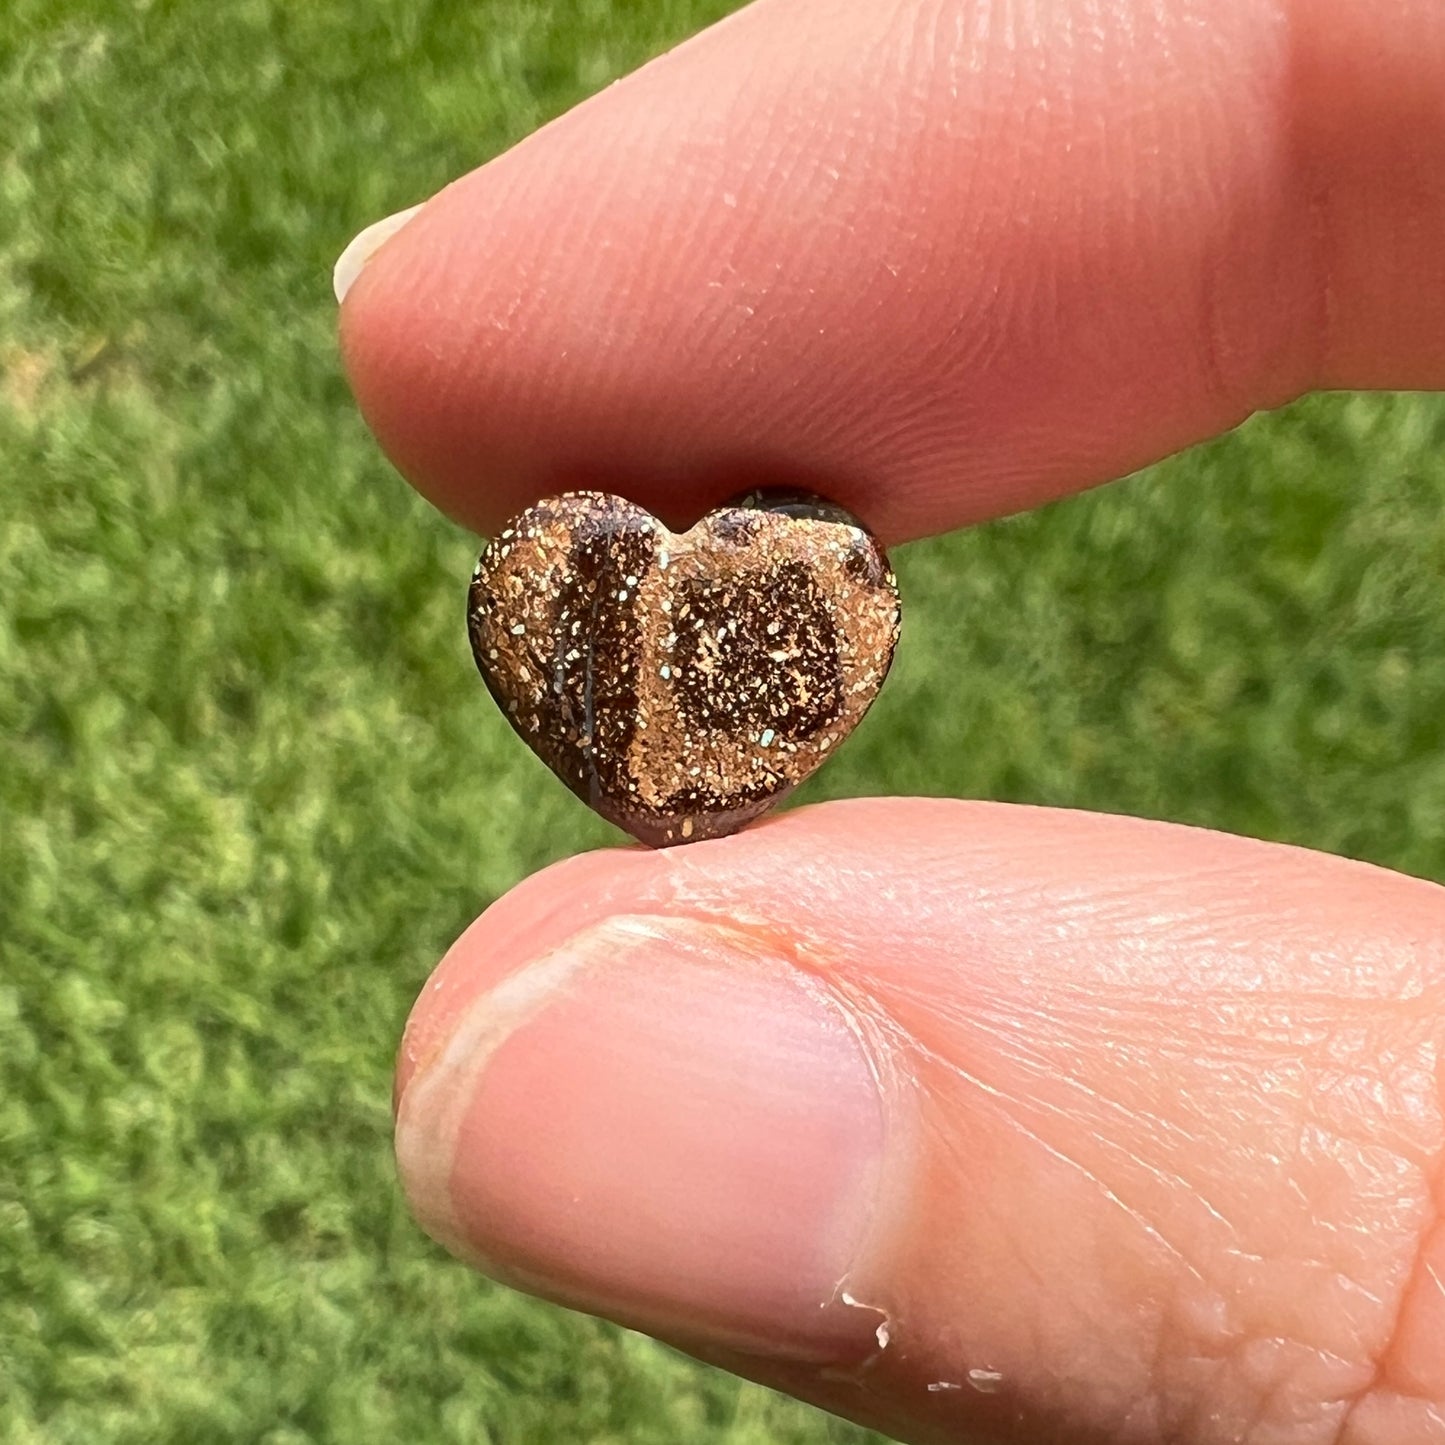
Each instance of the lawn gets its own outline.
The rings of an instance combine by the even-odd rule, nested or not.
[[[0,30],[0,1438],[10,1445],[442,1442],[786,1445],[874,1438],[692,1364],[639,1337],[529,1301],[472,1277],[419,1235],[400,1206],[389,1150],[390,1061],[408,1005],[446,944],[489,900],[547,861],[616,837],[541,773],[488,702],[468,657],[460,611],[477,541],[430,512],[384,463],[354,411],[336,359],[329,265],[358,226],[421,197],[727,7],[715,0],[476,0],[2,0]],[[1165,817],[1314,845],[1445,880],[1445,405],[1427,398],[1316,398],[1109,490],[897,554],[909,623],[893,680],[863,730],[803,796],[922,792],[1025,800]]]

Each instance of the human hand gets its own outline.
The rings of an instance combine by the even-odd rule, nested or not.
[[[1287,848],[1129,819],[961,802],[874,800],[804,809],[717,843],[576,857],[528,881],[486,913],[452,949],[412,1014],[398,1071],[398,1153],[407,1194],[427,1229],[498,1278],[649,1330],[697,1354],[909,1440],[1425,1445],[1445,1437],[1445,1235],[1438,1226],[1445,1145],[1445,891],[1373,868]],[[442,193],[361,267],[357,250],[345,264],[344,351],[363,411],[397,464],[438,505],[484,531],[544,492],[600,483],[683,522],[754,478],[814,482],[893,542],[1025,507],[1113,476],[1314,387],[1445,385],[1445,8],[1437,1],[1195,0],[789,0],[763,0]]]

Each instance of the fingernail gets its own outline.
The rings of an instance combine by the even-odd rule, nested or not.
[[[404,1186],[421,1224],[454,1252],[509,1283],[656,1333],[804,1360],[847,1360],[876,1348],[877,1313],[854,1304],[846,1287],[864,1247],[882,1176],[884,1114],[875,1075],[846,1015],[823,987],[750,935],[696,920],[613,918],[588,930],[475,1001],[404,1089],[398,1110],[397,1153]]]
[[[333,285],[338,304],[342,303],[366,264],[382,245],[404,227],[421,208],[420,204],[389,216],[365,228],[345,248],[335,265],[333,273]]]

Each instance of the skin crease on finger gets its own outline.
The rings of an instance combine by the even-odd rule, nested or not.
[[[469,929],[441,965],[409,1024],[397,1075],[402,1113],[461,1020],[502,982],[606,919],[707,921],[750,934],[835,997],[870,1050],[890,1121],[884,1204],[846,1289],[887,1323],[886,1347],[855,1351],[829,1369],[740,1355],[669,1332],[685,1349],[909,1440],[1295,1445],[1423,1445],[1445,1438],[1445,1254],[1435,1194],[1445,1136],[1439,1057],[1445,1029],[1445,890],[1360,864],[1171,825],[1051,810],[919,800],[875,800],[805,809],[727,839],[670,852],[614,851],[566,861],[523,884]],[[470,1243],[493,1273],[537,1287],[534,1248],[495,1238]],[[436,1219],[435,1182],[403,1149],[403,1174],[421,1217]]]
[[[689,522],[748,478],[809,485],[851,508],[888,542],[946,529],[1104,481],[1316,386],[1436,385],[1445,381],[1445,282],[1438,260],[1445,218],[1445,8],[1436,0],[763,0],[601,94],[437,196],[363,268],[342,309],[343,351],[363,413],[398,466],[448,513],[486,532],[534,498],[581,482],[623,491],[676,525]]]

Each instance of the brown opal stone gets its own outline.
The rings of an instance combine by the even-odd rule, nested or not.
[[[484,681],[514,728],[573,791],[605,817],[650,846],[665,846],[730,834],[763,812],[814,771],[849,734],[881,689],[897,642],[900,617],[896,582],[881,545],[851,515],[819,499],[763,492],[711,513],[684,534],[673,534],[643,509],[612,495],[579,491],[539,502],[508,523],[482,555],[472,580],[468,608],[469,636]]]

